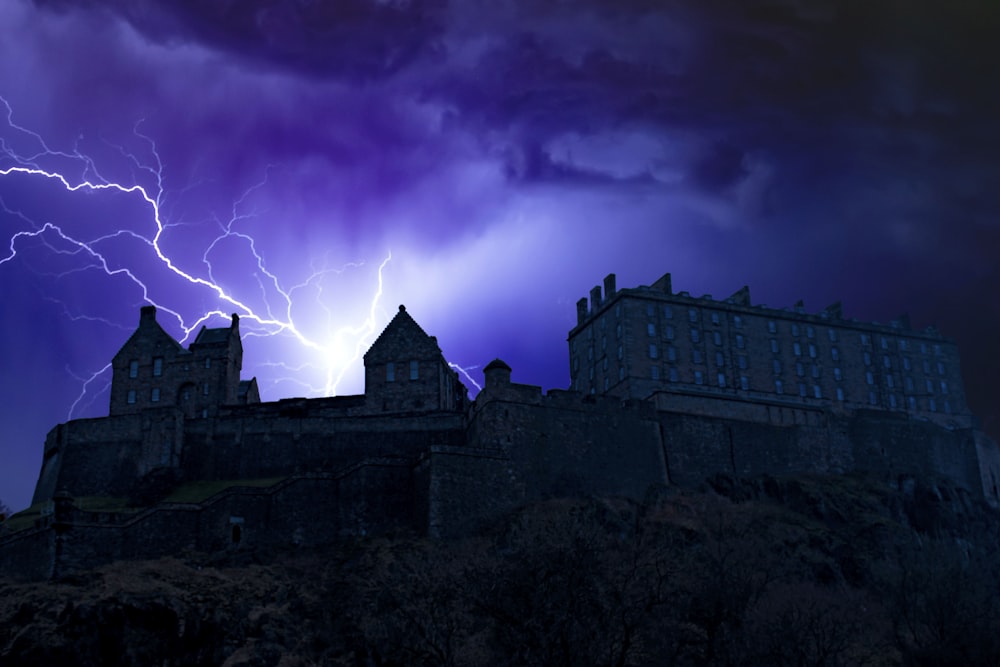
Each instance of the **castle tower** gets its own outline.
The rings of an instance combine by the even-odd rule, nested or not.
[[[189,349],[185,349],[160,327],[156,319],[156,307],[144,306],[141,310],[139,326],[111,361],[113,372],[110,406],[110,416],[135,414],[147,409],[177,406],[190,418],[213,416],[218,405],[260,401],[255,379],[241,383],[242,347],[239,331],[239,317],[234,314],[229,327],[211,329],[203,327]]]
[[[463,410],[467,399],[467,391],[443,356],[435,338],[426,334],[401,304],[398,312],[364,355],[365,373],[365,396],[370,409],[385,412],[414,411]]]

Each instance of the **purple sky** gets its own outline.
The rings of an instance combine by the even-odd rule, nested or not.
[[[993,0],[836,2],[820,0],[512,0],[505,2],[390,0],[8,0],[0,4],[0,93],[12,113],[0,106],[0,172],[24,166],[63,174],[68,181],[142,186],[155,207],[138,192],[67,190],[58,180],[15,171],[0,176],[0,421],[0,498],[17,510],[30,502],[47,430],[66,419],[107,414],[109,373],[99,374],[136,325],[141,304],[156,303],[163,326],[178,338],[210,312],[240,313],[245,339],[245,376],[257,375],[263,400],[364,390],[359,357],[402,302],[456,365],[479,368],[497,355],[512,365],[514,381],[564,388],[569,382],[565,335],[575,320],[575,302],[612,271],[622,287],[647,284],[671,270],[675,289],[724,297],[748,283],[754,302],[785,307],[801,297],[812,311],[842,299],[847,317],[885,321],[907,311],[917,327],[933,323],[959,342],[970,405],[994,436],[1000,435],[1000,167],[999,4]]]

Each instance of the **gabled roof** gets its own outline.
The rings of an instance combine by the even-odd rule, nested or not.
[[[410,358],[423,359],[444,358],[435,338],[428,335],[406,311],[405,306],[401,305],[397,313],[374,342],[364,356],[366,364]]]
[[[114,360],[130,349],[142,339],[150,341],[160,341],[172,347],[179,353],[188,352],[175,339],[162,328],[156,320],[156,309],[152,306],[144,306],[141,310],[139,327],[133,333],[114,356]]]
[[[202,327],[197,336],[193,344],[201,344],[224,343],[228,341],[231,332],[229,327],[221,328],[208,328]]]

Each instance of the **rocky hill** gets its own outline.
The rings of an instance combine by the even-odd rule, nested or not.
[[[1000,665],[1000,515],[954,487],[909,479],[890,484],[859,477],[807,477],[738,479],[719,476],[697,489],[656,488],[640,503],[611,498],[555,499],[521,509],[479,535],[454,541],[435,541],[404,535],[356,539],[329,549],[272,553],[234,551],[213,556],[191,553],[156,561],[126,562],[41,585],[0,581],[0,665],[902,665]]]

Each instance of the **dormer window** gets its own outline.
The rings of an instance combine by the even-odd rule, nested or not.
[[[391,382],[395,381],[395,371],[393,362],[388,362],[386,368],[386,381]]]
[[[138,375],[138,370],[139,364],[137,360],[131,360],[129,366],[129,378],[136,378]]]
[[[156,377],[162,376],[163,366],[163,357],[157,357],[153,359],[153,376]]]
[[[419,363],[415,360],[411,360],[409,365],[410,371],[410,380],[417,380],[419,377]]]

